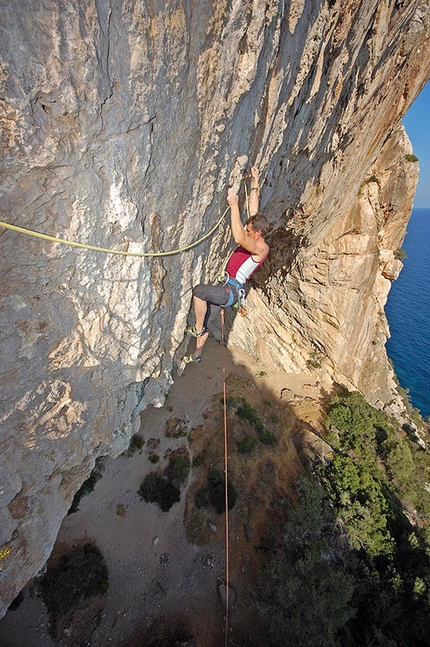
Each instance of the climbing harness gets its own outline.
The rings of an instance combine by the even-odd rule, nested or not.
[[[246,293],[243,284],[240,283],[235,279],[229,276],[228,272],[224,269],[224,273],[218,277],[218,282],[225,286],[230,285],[236,288],[237,292],[237,300],[234,306],[238,311],[241,316],[247,316],[247,312],[245,303]],[[234,290],[230,290],[229,298],[227,302],[224,307],[228,307],[234,304],[235,298]]]

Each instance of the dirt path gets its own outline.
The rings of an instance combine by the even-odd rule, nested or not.
[[[187,498],[183,491],[180,502],[164,514],[157,505],[144,503],[136,493],[145,475],[166,465],[172,452],[182,449],[195,458],[210,442],[213,452],[222,453],[222,431],[219,427],[217,396],[222,393],[224,359],[232,390],[239,392],[248,387],[250,401],[258,396],[265,403],[270,396],[285,406],[294,402],[312,417],[320,392],[320,385],[309,383],[309,376],[274,374],[267,368],[260,366],[248,355],[237,350],[227,351],[210,339],[205,350],[204,363],[188,366],[180,378],[176,378],[162,409],[150,408],[143,412],[140,434],[146,440],[143,449],[130,456],[104,460],[104,473],[91,494],[82,498],[77,512],[64,518],[53,554],[88,540],[94,541],[104,556],[109,572],[109,589],[98,627],[87,641],[73,644],[95,647],[142,645],[145,628],[155,622],[165,626],[184,621],[191,635],[199,634],[199,647],[219,644],[223,630],[223,609],[218,598],[217,585],[225,577],[224,516],[209,512],[191,521],[199,525],[197,535],[200,544],[190,542],[190,518],[186,510]],[[231,570],[239,590],[247,586],[255,551],[251,548],[243,530],[255,502],[254,527],[258,538],[258,524],[262,522],[267,501],[258,494],[258,482],[253,486],[255,474],[280,474],[289,459],[294,467],[284,479],[286,485],[299,468],[289,434],[284,443],[282,452],[263,449],[258,463],[238,457],[233,465],[243,491],[249,490],[249,495],[232,514],[232,551],[238,566]],[[56,645],[49,636],[46,613],[42,602],[35,594],[34,584],[30,583],[24,591],[24,600],[17,610],[9,612],[0,623],[0,647],[52,647]],[[200,476],[193,471],[186,488],[191,492]],[[166,428],[174,429],[176,424],[176,431],[184,433],[177,438],[166,436]],[[150,462],[149,454],[156,454],[160,459],[156,465]],[[242,610],[238,615],[246,616],[246,600],[241,600]],[[63,643],[71,643],[66,629]],[[209,460],[216,460],[213,453]]]

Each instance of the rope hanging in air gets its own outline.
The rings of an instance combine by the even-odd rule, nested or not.
[[[196,246],[211,236],[221,224],[227,213],[230,207],[227,207],[219,220],[206,234],[196,241],[186,246],[174,250],[162,252],[134,252],[110,249],[94,246],[56,237],[45,234],[23,227],[0,221],[0,227],[20,233],[53,242],[84,249],[111,254],[139,257],[160,257],[178,254],[189,250]]]
[[[31,229],[9,223],[4,221],[0,221],[0,227],[23,234],[52,242],[88,250],[117,255],[139,257],[163,257],[178,254],[190,250],[211,236],[220,225],[228,212],[230,207],[228,205],[217,223],[202,237],[190,244],[170,251],[152,252],[135,252],[118,250],[100,247],[72,241],[42,233]],[[248,159],[246,155],[237,159],[235,171],[233,173],[233,183],[239,185],[241,181],[247,179],[243,174],[243,168]],[[245,182],[246,205],[249,218],[249,199],[246,184]],[[241,172],[243,177],[238,177]]]

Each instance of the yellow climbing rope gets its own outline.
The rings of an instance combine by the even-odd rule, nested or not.
[[[111,249],[94,246],[44,234],[40,232],[2,221],[0,221],[0,227],[23,234],[38,238],[52,242],[89,250],[110,254],[139,257],[161,257],[178,254],[190,250],[211,236],[220,225],[230,208],[228,205],[217,223],[203,236],[189,245],[173,250],[162,252],[134,252]],[[249,218],[249,197],[245,181],[244,183],[245,189],[245,200],[248,218]],[[245,176],[243,180],[247,179]]]
[[[145,257],[159,257],[173,255],[184,252],[193,248],[211,236],[220,225],[227,213],[230,207],[228,206],[218,221],[206,234],[196,241],[186,246],[174,250],[162,252],[135,252],[109,249],[90,245],[72,241],[48,235],[23,227],[0,221],[0,227],[20,233],[39,238],[53,242],[104,253],[109,254],[113,254],[126,256]]]

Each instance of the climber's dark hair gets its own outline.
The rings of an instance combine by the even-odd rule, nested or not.
[[[259,212],[248,219],[247,224],[251,224],[253,229],[255,232],[260,231],[263,238],[267,236],[271,228],[268,220],[265,214]]]

